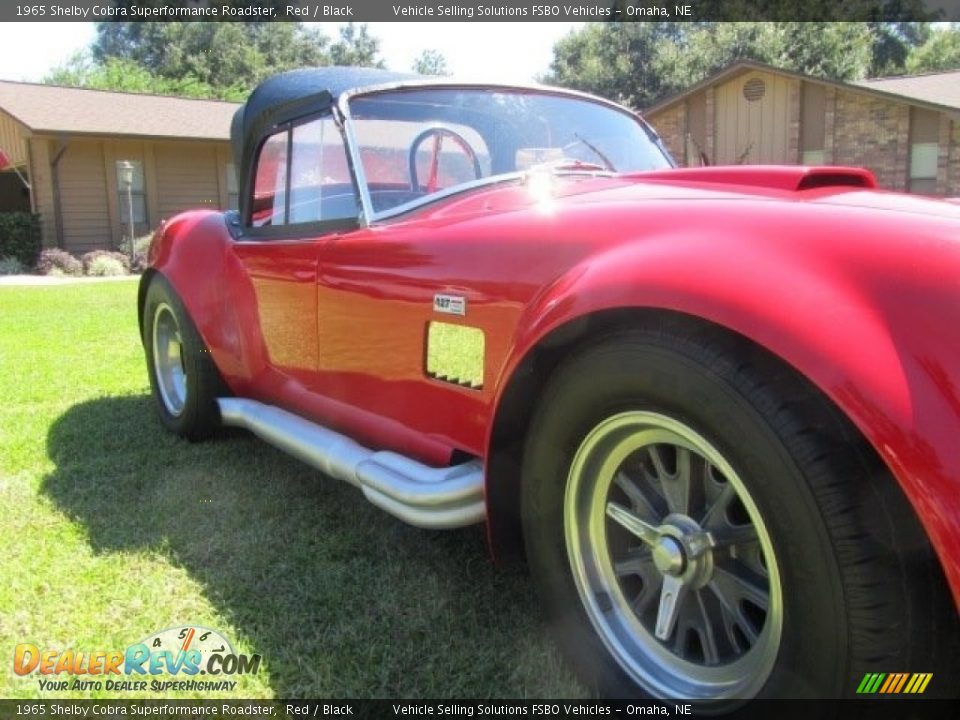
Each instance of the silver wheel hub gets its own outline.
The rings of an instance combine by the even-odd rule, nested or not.
[[[668,535],[664,535],[652,549],[652,557],[659,572],[664,575],[681,576],[687,563],[687,559],[682,544]]]
[[[621,668],[652,695],[668,698],[716,699],[753,697],[762,688],[775,662],[782,632],[783,608],[779,571],[769,535],[750,492],[721,452],[689,426],[665,415],[636,411],[609,417],[589,432],[573,458],[564,501],[565,538],[573,576],[590,621]]]
[[[187,376],[184,365],[182,336],[176,316],[169,304],[161,303],[155,308],[152,327],[153,363],[157,389],[165,408],[170,415],[177,417],[181,415],[185,407],[187,394]]]

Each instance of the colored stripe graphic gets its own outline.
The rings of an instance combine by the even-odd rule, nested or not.
[[[888,693],[892,685],[896,683],[899,678],[899,674],[894,673],[889,675],[886,680],[883,684],[879,691],[881,693]]]
[[[908,673],[901,673],[900,681],[898,683],[895,689],[891,691],[899,694],[904,686],[908,678]]]
[[[856,689],[856,694],[923,694],[932,679],[933,673],[866,673]]]

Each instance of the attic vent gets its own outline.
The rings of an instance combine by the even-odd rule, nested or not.
[[[756,102],[764,97],[766,88],[765,83],[761,78],[754,78],[747,81],[743,87],[743,97],[749,102]]]

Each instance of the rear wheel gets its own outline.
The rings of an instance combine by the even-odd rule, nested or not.
[[[175,291],[162,276],[156,275],[151,280],[146,293],[143,312],[144,343],[152,393],[162,422],[171,431],[190,440],[200,440],[210,436],[220,427],[220,416],[216,398],[225,394],[225,387],[205,345]]]
[[[860,444],[859,438],[825,402],[767,356],[744,354],[743,345],[710,332],[697,337],[664,330],[630,332],[603,340],[564,363],[548,385],[532,425],[525,452],[522,507],[526,547],[531,569],[563,646],[585,677],[603,693],[721,701],[757,697],[835,697],[854,693],[865,672],[926,671],[950,668],[951,641],[956,639],[956,617],[919,526],[892,478]]]

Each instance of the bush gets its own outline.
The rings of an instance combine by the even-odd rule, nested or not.
[[[127,274],[130,269],[129,258],[121,252],[102,250],[96,250],[87,253],[81,256],[81,260],[84,274],[101,276],[106,275],[120,275]],[[119,272],[102,272],[106,268],[111,268],[115,265],[119,265]],[[103,259],[109,259],[109,263],[99,262]],[[95,266],[99,271],[94,271]]]
[[[69,253],[64,250],[56,248],[47,248],[42,251],[36,264],[35,268],[38,273],[45,275],[81,275],[83,271],[83,265],[79,260]]]
[[[139,273],[146,269],[148,262],[148,257],[149,248],[153,238],[153,234],[148,234],[140,237],[134,238],[133,246],[134,252],[133,257],[133,261],[130,267],[133,272]],[[121,249],[128,259],[129,265],[130,247],[129,240],[125,238],[121,244]]]
[[[16,258],[23,266],[32,267],[36,261],[41,248],[40,216],[25,212],[6,212],[0,214],[0,257],[9,257]]]
[[[20,260],[14,257],[2,257],[0,260],[0,275],[15,275],[25,273],[26,268]]]
[[[128,271],[118,259],[109,255],[100,255],[93,259],[88,265],[87,270],[87,275],[100,277],[107,276],[117,276],[126,275]]]

